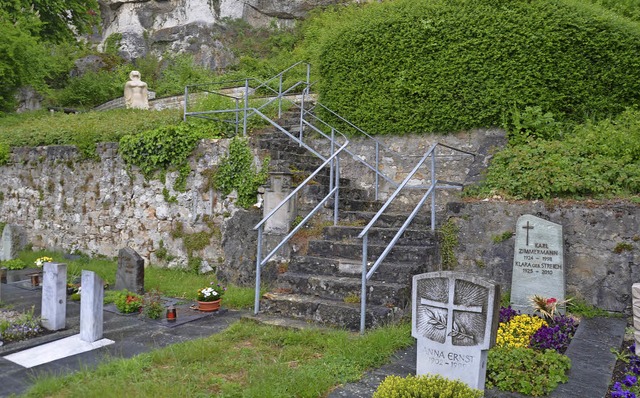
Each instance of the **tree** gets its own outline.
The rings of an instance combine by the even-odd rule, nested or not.
[[[76,35],[91,33],[93,28],[99,24],[99,6],[97,0],[5,0],[3,7],[4,10],[14,22],[25,14],[35,14],[42,23],[39,34],[43,40],[58,43],[65,41],[75,41]]]

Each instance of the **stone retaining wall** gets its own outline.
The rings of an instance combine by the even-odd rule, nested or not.
[[[475,273],[499,282],[504,289],[510,290],[515,237],[502,240],[497,237],[506,232],[515,233],[516,219],[523,214],[530,214],[562,225],[564,237],[566,286],[568,294],[581,297],[591,304],[610,311],[628,311],[630,307],[631,284],[640,281],[640,205],[626,202],[597,203],[591,202],[524,202],[482,201],[481,202],[449,203],[447,215],[459,228],[459,245],[455,250],[457,261],[456,270]]]

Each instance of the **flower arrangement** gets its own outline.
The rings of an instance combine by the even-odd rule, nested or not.
[[[496,341],[496,345],[499,347],[505,347],[524,348],[528,347],[531,338],[537,330],[544,326],[548,325],[546,321],[536,316],[532,316],[525,314],[521,314],[513,317],[509,322],[500,324],[498,330]]]
[[[34,263],[38,268],[42,268],[45,262],[53,262],[53,258],[49,257],[44,256],[44,257],[37,258],[34,262]]]
[[[207,287],[198,289],[197,296],[197,301],[208,302],[216,301],[222,298],[227,289],[227,288],[222,286],[218,284],[214,287],[213,286],[215,282],[210,282],[211,287]]]
[[[575,333],[578,326],[574,318],[563,315],[556,315],[548,326],[544,326],[537,330],[531,338],[529,345],[530,347],[541,351],[547,349],[552,349],[559,353],[564,353],[568,347],[570,341]]]
[[[549,320],[553,318],[559,306],[563,306],[571,300],[567,300],[559,301],[555,298],[547,298],[537,295],[535,295],[529,298],[533,306],[534,312],[540,313],[545,319]]]

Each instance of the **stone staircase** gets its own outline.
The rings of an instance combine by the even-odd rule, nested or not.
[[[312,220],[312,225],[306,229],[306,241],[294,250],[287,268],[279,273],[271,291],[263,295],[261,302],[261,313],[358,330],[360,326],[360,304],[362,269],[362,239],[357,238],[363,227],[370,221],[382,204],[369,199],[371,194],[361,189],[352,187],[349,179],[340,179],[340,224],[334,227],[329,214],[331,209],[326,209],[326,214]],[[436,239],[429,227],[430,214],[420,214],[403,235],[367,285],[367,296],[366,327],[373,327],[397,320],[410,312],[411,279],[413,275],[433,270],[436,262]],[[292,173],[294,184],[302,181],[323,162],[280,132],[268,129],[259,134],[259,147],[271,156],[271,169],[277,171],[288,171]],[[369,234],[368,259],[369,266],[377,259],[405,220],[409,212],[393,208],[381,217]],[[307,187],[299,198],[298,212],[305,214],[330,190],[328,172],[318,176],[313,183]],[[295,130],[295,115],[286,115],[280,122],[283,127]]]

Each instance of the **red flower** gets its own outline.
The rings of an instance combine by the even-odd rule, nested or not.
[[[557,301],[557,299],[555,298],[550,298],[546,300],[547,305],[551,305],[556,303]]]

